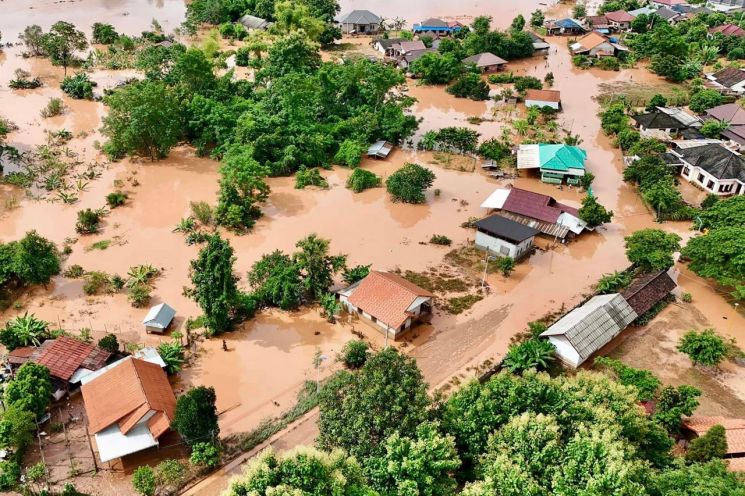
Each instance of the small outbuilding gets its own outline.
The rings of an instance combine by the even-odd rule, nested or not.
[[[478,54],[463,59],[463,63],[467,65],[474,65],[483,73],[492,73],[500,71],[504,69],[507,63],[507,61],[489,52],[486,52]]]
[[[143,324],[147,334],[152,332],[160,334],[164,332],[170,325],[176,313],[175,309],[164,303],[152,307],[143,320]]]
[[[549,107],[555,110],[561,110],[561,102],[560,91],[556,90],[545,90],[527,89],[524,99],[526,107]]]
[[[667,270],[663,270],[639,276],[628,286],[620,293],[628,303],[634,310],[640,316],[646,313],[658,303],[668,297],[677,285],[668,274]]]
[[[499,215],[493,215],[475,223],[477,231],[475,241],[476,246],[501,256],[519,259],[530,252],[535,236],[541,232],[534,228],[506,218]]]
[[[274,23],[265,19],[258,17],[250,15],[244,15],[238,20],[242,25],[250,31],[255,30],[266,30],[272,27]]]
[[[388,156],[392,150],[394,145],[386,141],[382,140],[377,142],[370,146],[367,153],[368,157],[380,159],[384,159],[388,157]]]
[[[337,19],[337,24],[343,34],[377,34],[381,29],[382,19],[378,16],[368,10],[354,10],[343,15]]]
[[[595,296],[583,305],[573,309],[540,335],[547,338],[556,348],[557,357],[566,365],[573,368],[578,367],[614,338],[634,320],[639,316],[620,294],[611,294]]]

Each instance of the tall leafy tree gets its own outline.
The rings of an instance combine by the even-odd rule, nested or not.
[[[713,279],[721,284],[729,286],[742,285],[745,280],[745,227],[741,225],[714,229],[706,234],[696,236],[690,240],[682,251],[683,255],[691,260],[690,269],[700,276]]]
[[[404,436],[412,435],[419,424],[428,419],[431,402],[427,394],[427,387],[413,359],[400,353],[394,348],[389,347],[368,359],[358,373],[341,372],[326,383],[322,389],[319,401],[320,412],[318,445],[325,449],[342,448],[359,459],[364,459],[372,455],[382,455],[385,451],[384,442],[397,431]]]
[[[50,400],[52,392],[52,385],[50,373],[48,367],[31,362],[26,362],[18,370],[14,378],[6,387],[4,396],[5,404],[9,407],[17,407],[30,412],[35,416],[36,420],[40,420]]]
[[[44,51],[52,60],[53,64],[58,64],[63,66],[65,76],[68,66],[75,61],[75,53],[86,49],[88,45],[85,34],[81,31],[77,30],[73,24],[63,21],[58,21],[51,27],[49,32],[43,36],[42,43]]]
[[[32,230],[14,245],[12,260],[12,272],[25,284],[45,284],[49,282],[52,276],[59,274],[60,270],[60,263],[58,251],[53,243]]]
[[[626,254],[629,261],[638,267],[647,272],[666,269],[672,266],[674,262],[673,257],[674,252],[680,250],[680,236],[673,233],[667,233],[660,229],[642,229],[625,238]]]
[[[191,389],[177,399],[176,407],[171,427],[178,432],[187,444],[191,446],[201,442],[212,442],[218,439],[219,430],[217,411],[215,404],[216,396],[214,388],[210,387],[199,386]]]
[[[238,293],[236,285],[236,278],[233,272],[233,266],[235,259],[233,250],[228,241],[224,240],[216,233],[207,238],[207,244],[201,249],[197,258],[191,262],[191,279],[193,287],[189,292],[191,297],[197,302],[204,313],[208,330],[213,334],[219,333],[232,329],[232,317],[237,299]]]
[[[221,176],[218,203],[215,213],[218,224],[240,231],[251,228],[261,213],[258,205],[268,197],[269,187],[264,179],[270,172],[269,168],[259,164],[253,157],[253,149],[245,145],[234,145],[229,148],[223,159],[220,170]]]
[[[306,293],[311,300],[317,300],[327,293],[329,288],[333,285],[333,276],[346,267],[346,255],[329,255],[329,247],[330,241],[319,237],[315,234],[311,234],[295,244],[300,250],[293,255],[293,261],[300,273]]]
[[[582,205],[579,210],[579,215],[581,219],[587,223],[589,227],[593,228],[606,223],[610,222],[613,216],[613,211],[608,210],[596,200],[594,196],[587,194],[582,201]]]

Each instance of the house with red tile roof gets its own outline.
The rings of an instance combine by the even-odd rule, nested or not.
[[[651,0],[650,4],[653,8],[670,7],[677,5],[683,5],[687,3],[685,0]]]
[[[611,28],[617,30],[629,30],[631,26],[631,22],[634,20],[634,16],[625,11],[619,10],[618,11],[608,12],[605,15],[608,21]]]
[[[356,314],[374,323],[387,335],[395,339],[410,329],[416,320],[426,318],[431,314],[434,296],[432,293],[414,284],[397,274],[389,272],[371,271],[368,276],[338,293],[342,304],[349,313]]]
[[[704,435],[709,429],[715,425],[720,425],[724,427],[726,435],[727,445],[727,451],[725,457],[737,461],[729,466],[731,470],[742,470],[745,466],[745,419],[739,418],[732,418],[721,416],[711,416],[695,415],[682,420],[682,430],[686,438],[690,440]]]
[[[713,36],[719,33],[725,36],[741,37],[745,36],[745,30],[738,26],[730,23],[713,27],[708,30],[709,35]]]
[[[127,357],[112,364],[100,371],[83,378],[82,393],[88,421],[88,431],[94,435],[99,458],[102,463],[160,445],[158,439],[168,431],[175,412],[176,400],[166,374],[159,365],[131,357]]]

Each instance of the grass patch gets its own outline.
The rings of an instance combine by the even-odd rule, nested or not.
[[[638,107],[646,106],[655,94],[659,94],[667,99],[668,105],[673,106],[684,106],[688,104],[689,100],[689,95],[686,89],[680,85],[669,84],[648,85],[630,82],[611,82],[609,83],[601,83],[599,86],[600,91],[597,99],[601,105],[606,105],[623,98],[633,106]]]
[[[90,245],[86,250],[87,251],[98,250],[105,250],[110,246],[111,242],[111,240],[101,240]]]
[[[411,271],[405,271],[402,275],[405,279],[428,291],[433,292],[447,293],[452,292],[464,292],[468,290],[468,286],[463,279],[454,277],[440,275],[433,273],[419,273]]]
[[[438,151],[433,153],[433,159],[430,163],[441,166],[446,169],[464,172],[473,172],[476,168],[476,158],[464,155]]]
[[[457,315],[471,308],[472,306],[483,298],[481,295],[475,294],[468,295],[449,298],[445,307],[445,310],[450,314]]]

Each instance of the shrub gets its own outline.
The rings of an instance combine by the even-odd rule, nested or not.
[[[158,353],[166,364],[165,368],[167,373],[170,375],[174,374],[180,371],[185,358],[183,348],[179,342],[175,341],[161,343],[158,347]]]
[[[174,485],[179,483],[186,477],[186,467],[180,461],[173,459],[167,459],[162,461],[156,466],[155,473],[155,478],[157,483],[163,485]]]
[[[445,246],[449,246],[452,244],[452,240],[446,236],[442,235],[438,235],[434,234],[430,239],[429,242],[432,244],[440,245]]]
[[[510,155],[510,146],[496,138],[492,138],[481,143],[478,148],[478,154],[487,159],[498,161]]]
[[[63,276],[69,278],[75,279],[81,277],[86,273],[83,267],[77,264],[73,264],[68,268],[64,271]]]
[[[119,344],[117,336],[113,334],[108,334],[102,338],[98,342],[98,346],[103,349],[111,353],[115,353],[119,351]]]
[[[477,101],[484,100],[488,100],[490,88],[481,78],[480,74],[469,72],[468,73],[462,74],[452,85],[448,87],[446,91],[458,98],[469,98]]]
[[[106,201],[110,208],[116,208],[124,204],[128,197],[126,193],[119,191],[114,192],[110,193],[106,196]]]
[[[724,360],[728,352],[728,348],[727,344],[723,338],[715,333],[714,329],[706,329],[700,333],[692,330],[684,334],[681,338],[678,344],[677,349],[690,357],[694,364],[701,364],[707,366],[716,366]]]
[[[120,38],[113,25],[95,22],[92,27],[93,34],[91,42],[95,44],[102,44],[107,45],[115,43]]]
[[[42,86],[42,82],[39,78],[35,78],[31,79],[30,76],[31,76],[29,72],[19,68],[20,69],[16,69],[15,74],[16,78],[10,80],[8,84],[9,88],[14,89],[34,89]]]
[[[687,303],[691,303],[692,301],[692,297],[691,293],[687,292],[684,292],[681,297],[683,302]]]
[[[692,440],[686,452],[685,457],[686,461],[693,463],[705,463],[713,459],[722,459],[727,453],[728,447],[725,428],[721,425],[714,425],[702,436]]]
[[[723,103],[724,97],[717,91],[713,89],[703,89],[692,95],[689,105],[689,108],[695,112],[702,114],[707,110]]]
[[[77,212],[77,222],[75,228],[77,233],[84,234],[92,234],[98,232],[102,216],[102,212],[99,210],[95,210],[88,208]]]
[[[603,275],[598,282],[596,290],[597,294],[609,294],[618,292],[630,284],[633,278],[631,272],[621,272],[615,271],[615,272]]]
[[[108,275],[104,272],[98,271],[92,271],[86,275],[86,278],[83,287],[84,293],[88,295],[95,295],[108,288],[110,283]]]
[[[250,55],[251,50],[247,47],[240,47],[236,50],[235,59],[235,64],[240,67],[246,67],[249,65]]]
[[[65,107],[62,99],[54,97],[49,100],[46,107],[41,111],[41,116],[44,118],[52,117],[60,115],[64,112]]]
[[[358,168],[355,168],[347,180],[346,187],[357,193],[372,188],[380,187],[382,180],[379,176],[370,171]]]
[[[611,70],[616,71],[620,70],[620,61],[615,57],[602,57],[597,61],[596,66],[601,69],[606,70]]]
[[[365,278],[369,273],[371,265],[359,265],[352,268],[346,268],[343,273],[343,278],[346,283],[351,285],[356,282]]]
[[[555,348],[550,342],[544,339],[536,338],[532,338],[515,345],[511,345],[504,359],[504,367],[514,373],[521,373],[529,369],[544,370],[548,368],[555,358]]]
[[[296,173],[295,180],[296,178],[295,187],[297,189],[303,189],[308,186],[315,186],[321,188],[328,188],[328,183],[321,175],[318,168],[307,168],[303,165]]]
[[[219,447],[214,444],[205,442],[198,442],[192,446],[192,452],[190,458],[190,463],[197,466],[212,468],[218,465],[220,460],[220,454]]]
[[[543,87],[541,80],[531,76],[520,76],[514,78],[514,87],[520,94],[524,94],[527,89],[536,89],[541,90]]]
[[[21,476],[21,467],[16,461],[10,460],[0,461],[0,490],[9,491],[15,488],[19,481]]]
[[[66,76],[61,83],[61,87],[62,91],[72,98],[79,99],[86,99],[90,100],[93,99],[93,88],[97,84],[91,81],[86,73],[79,73],[73,76]]]
[[[408,163],[392,174],[386,181],[387,190],[392,196],[394,201],[399,201],[407,203],[424,203],[426,199],[424,194],[425,190],[432,185],[436,177],[433,172],[417,164]]]
[[[346,139],[340,145],[338,150],[333,159],[335,163],[355,168],[359,166],[366,148],[364,144],[356,140]]]
[[[205,202],[191,202],[190,206],[193,218],[203,225],[207,226],[212,224],[214,220],[214,212],[211,206]]]
[[[11,320],[7,321],[4,328],[0,332],[0,342],[10,351],[20,347],[31,346],[39,346],[43,341],[49,337],[49,325],[46,321],[36,318],[34,314],[25,313],[23,316],[18,316]]]
[[[142,283],[138,283],[129,287],[128,294],[128,299],[132,306],[136,308],[141,308],[147,305],[150,300],[151,296],[151,289],[149,285]]]
[[[369,345],[365,342],[361,340],[352,340],[345,344],[341,352],[339,359],[343,362],[345,366],[351,369],[357,369],[363,367],[369,356]]]
[[[156,488],[156,483],[154,471],[151,467],[146,465],[139,467],[134,471],[132,481],[133,486],[136,492],[144,496],[154,496]]]

